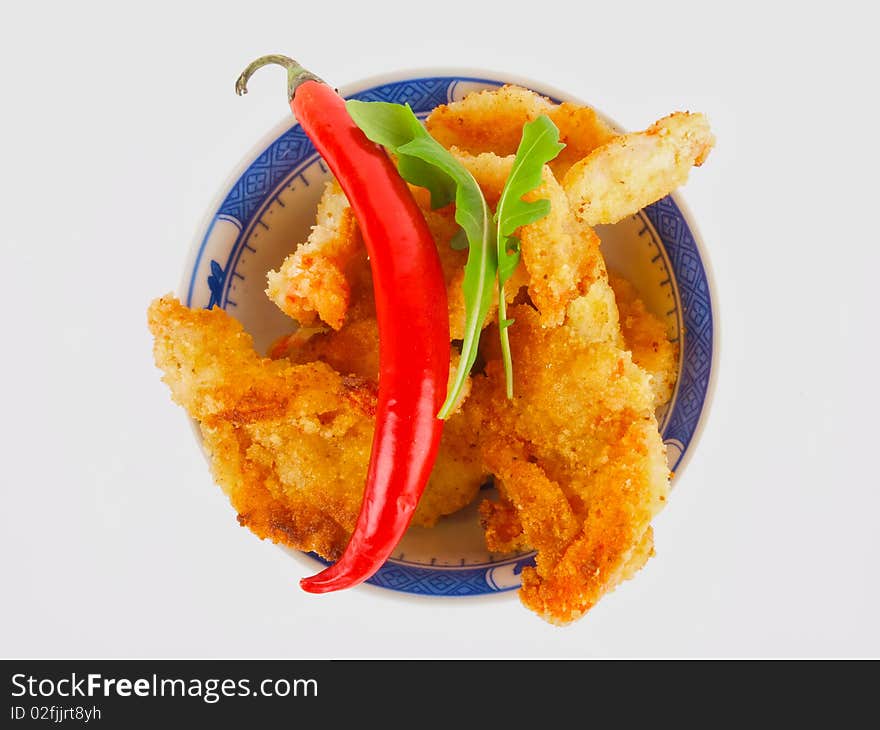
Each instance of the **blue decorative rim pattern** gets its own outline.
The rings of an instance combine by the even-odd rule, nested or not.
[[[695,237],[672,195],[644,209],[643,214],[655,231],[671,268],[674,281],[669,282],[678,295],[681,349],[679,378],[673,399],[660,425],[669,452],[678,454],[671,464],[673,471],[679,466],[696,434],[709,389],[713,350],[713,315],[709,281]],[[201,274],[210,294],[206,306],[236,306],[229,298],[231,280],[237,275],[235,265],[248,245],[248,231],[259,223],[260,213],[297,176],[308,186],[307,170],[317,164],[326,172],[312,144],[298,124],[278,135],[233,183],[209,223],[188,275],[187,306],[194,306],[194,294]],[[370,584],[401,592],[437,596],[469,596],[503,592],[519,588],[514,577],[535,560],[534,554],[505,557],[496,563],[456,566],[422,565],[391,559],[369,580]],[[505,80],[455,76],[407,78],[374,86],[350,95],[358,100],[408,103],[420,117],[454,98],[455,87],[464,82],[499,87]],[[216,223],[230,224],[238,231],[225,262],[202,260]]]

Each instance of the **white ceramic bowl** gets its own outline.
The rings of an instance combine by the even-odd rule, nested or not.
[[[193,242],[178,295],[189,307],[222,307],[235,316],[254,337],[257,348],[263,351],[279,336],[291,331],[293,323],[264,296],[266,271],[278,266],[296,243],[305,240],[314,221],[315,208],[329,173],[294,118],[287,116],[254,146],[219,192]],[[711,273],[692,217],[677,194],[655,203],[629,219],[599,229],[607,262],[634,283],[651,311],[662,318],[682,346],[678,382],[672,400],[658,412],[658,421],[667,447],[670,467],[677,477],[696,444],[712,392],[717,343]],[[429,529],[412,526],[391,558],[369,582],[390,590],[433,596],[472,596],[505,592],[519,587],[522,568],[533,562],[533,553],[498,555],[487,552],[474,505]],[[399,72],[354,83],[339,90],[346,97],[407,103],[422,117],[437,105],[462,98],[469,92],[512,82],[559,101],[581,101],[544,84],[493,72],[431,69]],[[289,551],[316,569],[315,557]]]

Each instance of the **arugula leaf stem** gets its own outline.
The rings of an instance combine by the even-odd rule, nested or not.
[[[518,228],[535,222],[546,216],[550,210],[549,200],[524,201],[523,196],[541,186],[544,165],[556,157],[564,146],[559,141],[559,131],[548,117],[542,115],[524,125],[521,139],[515,158],[498,203],[495,214],[498,267],[498,323],[507,398],[513,399],[513,371],[508,328],[514,323],[506,317],[505,283],[513,274],[520,260],[519,240],[513,235]]]
[[[490,211],[483,197],[483,220],[482,227],[485,232],[485,237],[482,245],[478,247],[471,246],[468,255],[464,285],[466,293],[468,288],[468,267],[472,266],[473,257],[472,279],[481,282],[490,282],[489,291],[483,294],[484,303],[476,307],[466,308],[466,317],[461,354],[455,377],[449,389],[446,400],[438,413],[438,417],[445,420],[450,416],[457,403],[478,352],[479,338],[491,299],[491,283],[495,278],[497,270],[497,258],[490,239],[492,232]],[[468,171],[469,176],[476,186],[476,182]]]
[[[513,321],[507,321],[505,294],[504,284],[499,282],[499,295],[498,310],[500,334],[500,340],[505,377],[505,388],[506,396],[509,400],[513,398],[513,377],[512,360],[508,330]]]

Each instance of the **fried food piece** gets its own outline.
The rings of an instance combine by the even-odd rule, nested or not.
[[[375,317],[371,271],[364,244],[353,212],[340,186],[334,179],[327,185],[318,206],[317,221],[308,240],[287,257],[279,269],[268,273],[267,295],[283,311],[304,327],[313,328],[322,321],[337,331],[346,323]],[[451,206],[442,211],[431,211],[425,190],[413,188],[425,214],[430,229],[437,245],[451,300],[450,321],[453,339],[461,338],[464,321],[464,305],[461,287],[467,252],[452,249],[449,242],[458,229]]]
[[[281,309],[307,327],[313,327],[318,317],[336,330],[342,329],[343,323],[375,316],[369,265],[356,222],[341,189],[335,183],[328,186],[319,206],[318,220],[310,239],[287,258],[279,270],[269,273],[268,295]],[[550,169],[545,167],[542,185],[525,198],[533,200],[542,198],[551,200],[551,210],[548,216],[519,230],[523,266],[517,268],[504,289],[508,302],[513,302],[521,286],[528,286],[529,296],[540,311],[545,326],[562,324],[568,304],[583,291],[584,283],[605,275],[597,233],[573,217],[566,195]],[[430,211],[428,197],[419,192],[416,196],[437,245],[447,287],[451,340],[462,339],[466,313],[462,288],[467,252],[453,249],[449,243],[459,229],[454,219],[454,206]],[[453,150],[456,157],[475,177],[490,205],[496,205],[513,163],[513,156],[500,157],[492,153],[475,155]],[[485,320],[484,327],[494,321],[497,304],[497,294]]]
[[[444,428],[441,445],[429,483],[420,501],[413,523],[424,526],[433,526],[440,517],[454,512],[472,503],[489,474],[482,463],[477,437],[468,420],[461,415],[471,389],[471,380],[467,379],[462,394]],[[339,331],[327,331],[314,333],[307,338],[299,337],[298,330],[274,351],[273,357],[286,357],[293,363],[324,362],[342,374],[350,374],[368,381],[377,387],[379,367],[378,348],[379,342],[377,321],[371,318],[347,324]],[[454,350],[450,370],[450,380],[454,377],[458,364],[458,355]]]
[[[504,499],[501,505],[481,508],[490,550],[529,546],[537,550],[536,566],[523,571],[522,602],[550,622],[567,623],[581,616],[620,581],[631,575],[651,555],[650,521],[666,500],[669,476],[663,445],[654,416],[654,395],[648,374],[634,363],[629,352],[618,346],[614,332],[600,322],[591,328],[585,321],[554,328],[542,328],[538,313],[524,305],[510,308],[516,324],[509,330],[515,370],[515,400],[505,400],[502,364],[495,359],[486,365],[486,377],[475,377],[469,405],[470,418],[476,419],[484,459]],[[589,317],[590,307],[578,311]]]
[[[572,165],[585,157],[596,148],[612,140],[617,135],[591,108],[570,103],[557,104],[531,91],[517,86],[507,85],[497,89],[473,93],[459,101],[437,107],[426,120],[427,129],[435,139],[448,148],[454,147],[472,154],[491,152],[503,157],[515,154],[520,141],[524,124],[543,114],[549,117],[560,130],[560,139],[566,146],[549,166],[560,180]]]
[[[279,270],[269,272],[267,294],[275,304],[304,327],[315,328],[319,319],[339,331],[344,324],[375,317],[371,272],[364,245],[352,212],[341,188],[334,182],[327,185],[318,209],[319,224],[315,226],[308,242],[298,247],[284,262]],[[466,313],[462,288],[467,251],[452,249],[450,241],[460,228],[454,219],[454,206],[448,206],[439,210],[432,210],[425,190],[412,187],[414,194],[422,209],[437,246],[447,288],[451,340],[462,339]],[[511,302],[524,281],[525,273],[517,270],[505,290]],[[487,315],[486,324],[493,320],[497,304],[496,300]]]
[[[463,291],[464,269],[467,258],[467,251],[453,249],[450,242],[460,228],[454,219],[454,205],[431,211],[429,197],[417,194],[416,198],[421,207],[436,244],[447,288],[450,336],[451,340],[463,339],[466,316]]]
[[[267,294],[284,312],[305,326],[314,325],[318,318],[335,329],[340,329],[349,306],[351,294],[348,269],[366,265],[366,255],[353,212],[336,180],[328,182],[318,206],[316,223],[307,240],[289,255],[278,271],[269,271]]]
[[[285,357],[294,363],[325,362],[340,373],[354,375],[378,384],[379,368],[379,341],[378,324],[375,318],[367,318],[346,325],[340,331],[324,330],[298,330],[273,345],[270,356],[274,359]],[[470,392],[471,383],[468,377],[452,414],[459,411]],[[459,353],[453,347],[450,368],[450,382],[454,377],[459,361]]]
[[[352,323],[348,323],[339,331],[326,330],[321,331],[309,330],[304,336],[302,330],[298,330],[275,345],[270,353],[273,358],[286,357],[293,363],[325,362],[339,373],[356,375],[376,383],[378,379],[379,365],[379,345],[378,326],[375,318],[367,318]]]
[[[429,527],[434,526],[441,517],[452,514],[472,503],[477,497],[489,474],[483,462],[477,435],[462,411],[456,411],[445,423],[439,452],[429,482],[420,500],[412,524]]]
[[[634,286],[619,275],[608,274],[603,270],[590,285],[586,293],[572,300],[568,308],[566,324],[585,342],[604,341],[615,343],[618,347],[630,351],[634,362],[649,374],[655,398],[655,407],[661,406],[671,398],[677,380],[679,348],[677,344],[670,341],[664,323],[647,309]]]
[[[655,407],[665,403],[671,398],[677,378],[678,358],[678,345],[669,341],[666,328],[661,320],[648,311],[633,285],[618,274],[610,273],[609,282],[614,292],[619,316],[619,321],[625,347],[632,352],[633,361],[651,375],[651,384],[655,397]]]
[[[341,376],[323,363],[300,365],[260,358],[253,350],[252,338],[223,310],[190,310],[169,296],[155,301],[148,310],[149,325],[155,339],[154,356],[174,399],[198,421],[215,479],[228,495],[241,523],[259,536],[335,560],[345,547],[359,509],[373,429],[374,387],[366,381]]]
[[[502,494],[499,500],[484,499],[479,506],[480,521],[485,534],[487,548],[492,552],[504,553],[528,551],[533,548],[527,543],[518,509],[507,499]]]
[[[526,196],[525,200],[549,199],[552,205],[547,216],[518,230],[522,264],[517,270],[518,279],[511,281],[506,288],[507,299],[512,299],[520,285],[526,284],[530,298],[539,311],[543,326],[556,326],[564,321],[567,306],[596,279],[604,277],[604,264],[599,247],[600,240],[593,229],[577,220],[573,214],[563,189],[550,170],[545,166],[541,185]],[[500,157],[492,153],[485,153],[474,156],[454,150],[455,156],[475,177],[490,205],[495,205],[502,192],[514,160],[512,156]]]
[[[659,121],[646,132],[618,137],[597,147],[591,142],[572,147],[580,154],[589,148],[595,151],[574,166],[561,187],[551,170],[546,169],[542,186],[528,197],[550,199],[551,215],[520,230],[523,267],[519,267],[506,287],[507,300],[513,301],[524,284],[546,327],[562,324],[567,306],[588,290],[590,283],[605,276],[597,235],[590,226],[595,222],[615,221],[660,198],[686,179],[691,164],[701,164],[714,141],[703,115],[678,113]],[[269,273],[269,295],[281,308],[305,326],[313,326],[318,317],[338,331],[344,322],[374,315],[369,265],[355,219],[338,184],[329,184],[319,207],[319,221],[308,241],[286,260],[279,271]],[[492,124],[482,129],[475,119],[497,120],[497,149],[506,150],[506,128],[519,123],[516,140],[508,145],[515,152],[523,122],[550,108],[558,114],[576,114],[565,106],[555,107],[545,99],[515,86],[469,96],[463,101],[435,110],[437,130],[459,127],[455,114],[476,124],[467,148],[480,149],[482,136],[495,134]],[[412,187],[438,246],[448,292],[451,339],[462,339],[465,315],[462,285],[467,252],[451,249],[449,242],[458,229],[452,206],[431,212],[426,191]],[[490,206],[496,206],[514,159],[489,152],[476,154],[452,148],[452,152],[476,178]],[[494,320],[497,303],[493,303],[483,326]]]
[[[484,500],[479,506],[479,511],[488,549],[494,552],[503,553],[528,551],[532,549],[528,542],[517,508],[507,499],[502,496],[498,501]],[[654,554],[653,543],[653,529],[649,526],[641,541],[620,572],[618,582],[609,586],[608,591],[620,583],[633,577]]]
[[[341,375],[325,363],[293,364],[287,360],[267,360],[254,353],[252,339],[226,311],[189,310],[171,296],[156,300],[149,309],[148,322],[155,339],[154,355],[175,400],[198,421],[216,480],[229,496],[240,523],[262,537],[335,560],[344,549],[360,508],[374,428],[376,390],[374,382],[355,376]],[[447,423],[436,466],[413,520],[415,524],[432,525],[442,515],[457,511],[475,497],[485,477],[475,440],[465,431],[467,423],[457,416]]]
[[[579,218],[588,225],[615,223],[667,195],[687,181],[691,167],[702,165],[715,142],[705,115],[679,112],[661,119],[645,131],[623,135],[599,147],[570,168],[563,178],[563,186]]]
[[[619,315],[614,294],[608,283],[607,273],[604,269],[589,286],[584,294],[572,300],[567,309],[566,325],[582,342],[606,342],[613,343],[620,347],[624,345],[619,323]]]

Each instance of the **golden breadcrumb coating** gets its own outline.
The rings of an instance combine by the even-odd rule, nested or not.
[[[502,494],[498,500],[484,499],[478,507],[482,529],[483,527],[487,547],[491,552],[506,553],[527,551],[532,549],[528,543],[523,528],[518,510]]]
[[[623,348],[624,343],[619,323],[619,315],[614,293],[608,282],[607,273],[603,267],[601,274],[590,283],[584,294],[572,300],[567,309],[566,325],[581,339],[588,342],[599,341],[611,342]]]
[[[316,220],[308,239],[287,258],[278,271],[270,271],[267,276],[268,282],[267,295],[287,314],[306,326],[314,324],[318,318],[335,329],[340,328],[349,305],[351,293],[347,271],[350,267],[366,263],[366,256],[354,215],[336,180],[328,182],[318,205]]]
[[[678,364],[678,345],[669,341],[666,327],[661,320],[648,311],[633,285],[618,274],[611,273],[608,278],[614,293],[619,314],[619,321],[625,347],[631,351],[634,362],[648,372],[652,377],[651,383],[655,396],[655,405],[659,406],[667,402],[671,397],[677,380]]]
[[[222,310],[190,310],[169,295],[152,303],[148,313],[149,327],[155,339],[154,355],[175,400],[199,423],[215,477],[239,514],[239,522],[259,536],[335,560],[345,547],[361,504],[374,426],[376,387],[373,381],[356,376],[341,375],[324,362],[294,364],[285,359],[271,360],[255,354],[252,339],[235,319]],[[430,526],[442,516],[460,509],[474,499],[486,476],[476,443],[464,418],[456,416],[447,421],[436,465],[412,522]]]
[[[502,495],[498,500],[484,500],[479,506],[479,512],[486,539],[487,546],[494,552],[504,553],[528,551],[532,549],[528,542],[517,508]],[[606,592],[625,580],[629,580],[642,568],[649,558],[654,556],[653,541],[653,529],[649,526],[638,546],[632,553],[620,573],[618,581],[607,588]]]
[[[275,343],[270,353],[271,358],[287,357],[293,363],[325,362],[341,374],[353,374],[377,383],[379,368],[379,346],[378,323],[374,317],[345,324],[339,331],[310,329],[303,333],[303,329],[299,329]]]
[[[581,333],[588,327],[543,328],[537,312],[524,305],[510,308],[515,324],[510,331],[515,372],[514,401],[505,401],[502,365],[497,359],[486,364],[486,377],[475,377],[467,415],[478,420],[483,457],[506,503],[481,508],[490,550],[531,547],[537,550],[536,567],[524,569],[521,598],[527,606],[554,624],[574,621],[647,559],[651,552],[648,533],[651,519],[665,502],[669,481],[664,448],[654,416],[654,396],[648,374],[633,362],[630,354],[612,341],[585,339]]]
[[[691,168],[702,164],[716,141],[704,115],[678,111],[658,121],[645,131],[623,135],[606,143],[572,166],[563,178],[563,185],[578,217],[588,225],[615,223],[664,197],[686,182]]]
[[[378,323],[375,318],[365,318],[346,325],[339,331],[311,329],[299,329],[287,336],[281,338],[271,347],[270,356],[274,359],[285,357],[294,363],[324,362],[340,373],[355,375],[371,381],[378,386],[379,370],[379,340]],[[465,379],[460,396],[452,413],[460,411],[470,392],[471,382],[469,377]],[[458,351],[453,347],[451,355],[449,381],[453,383],[460,358]]]
[[[252,338],[224,310],[190,310],[170,296],[155,301],[149,309],[148,322],[155,339],[154,355],[175,400],[198,421],[216,480],[228,495],[241,523],[260,536],[333,559],[341,554],[358,513],[373,429],[374,387],[364,379],[344,378],[323,363],[297,365],[260,358],[253,350]]]
[[[318,210],[319,219],[324,220],[320,236],[315,235],[286,259],[279,271],[270,273],[268,294],[290,316],[302,315],[301,325],[312,327],[315,323],[315,312],[327,311],[327,301],[335,304],[333,321],[320,318],[338,331],[344,323],[371,316],[374,309],[369,264],[363,251],[363,244],[341,188],[333,184],[327,188]],[[541,313],[543,323],[548,326],[561,324],[567,307],[584,290],[585,282],[604,275],[604,265],[596,232],[573,216],[563,189],[546,166],[541,186],[527,196],[530,200],[550,199],[552,209],[547,217],[519,229],[523,266],[518,267],[505,288],[506,299],[511,303],[522,286],[528,286],[529,296]],[[459,228],[454,219],[454,206],[434,211],[427,207],[422,209],[437,245],[447,287],[451,339],[462,339],[466,313],[462,286],[467,252],[454,249],[448,244]],[[491,206],[497,203],[513,163],[513,158],[484,153],[476,156],[453,150],[453,154],[474,176]],[[336,266],[339,241],[348,241],[346,267]],[[484,323],[484,327],[496,319],[497,299],[496,294]],[[429,206],[427,195],[416,194],[419,205]],[[333,217],[322,218],[328,209],[335,211]],[[291,291],[299,291],[303,296],[292,298]],[[318,246],[326,244],[331,250],[326,253]],[[330,266],[335,276],[325,274]],[[300,253],[303,248],[309,249],[305,256]],[[305,287],[317,282],[316,288]],[[282,297],[277,292],[289,292]]]
[[[315,326],[317,316],[338,331],[344,322],[371,316],[374,310],[369,265],[353,215],[341,189],[335,182],[328,184],[318,210],[318,223],[308,241],[287,258],[279,271],[270,272],[268,294],[281,308],[305,326]],[[567,307],[588,289],[592,281],[605,275],[598,237],[587,221],[572,216],[565,190],[546,169],[541,187],[530,195],[531,199],[545,198],[551,200],[551,215],[518,231],[522,241],[522,263],[506,286],[507,300],[513,302],[520,287],[525,285],[546,326],[561,324]],[[689,140],[698,165],[709,151],[713,139],[701,114],[672,114],[641,134],[616,137],[611,145],[605,144],[614,135],[601,137],[597,144],[582,143],[576,150],[596,150],[597,165],[626,165],[627,150],[649,146],[649,156],[660,168],[659,197],[668,193],[677,175],[686,175],[691,162],[681,169],[668,170],[662,153]],[[458,117],[475,140],[493,138],[491,129],[482,129],[480,119],[498,122],[496,149],[505,150],[505,135],[519,136],[522,122],[548,110],[573,114],[570,104],[557,107],[532,92],[509,85],[494,91],[479,92],[435,111],[437,129],[444,129],[449,120]],[[463,337],[465,311],[462,285],[467,252],[450,248],[449,242],[458,229],[452,205],[437,211],[430,210],[426,191],[411,186],[436,241],[448,289],[451,339]],[[452,152],[475,176],[490,205],[496,204],[512,164],[512,158],[489,153],[475,155],[453,147]],[[630,213],[618,210],[621,199],[634,191],[611,186],[593,199],[591,209],[617,210],[616,220]],[[494,320],[497,302],[493,302],[484,326]],[[643,170],[639,172],[642,192],[646,192]],[[440,139],[451,144],[450,135]],[[471,150],[481,146],[472,141]],[[507,144],[515,152],[516,143]]]
[[[617,135],[591,108],[570,103],[556,104],[548,99],[521,87],[509,85],[497,89],[473,93],[459,101],[437,107],[426,120],[426,126],[431,135],[447,148],[454,147],[472,154],[491,152],[503,157],[515,154],[521,138],[523,125],[543,114],[549,117],[560,130],[560,139],[566,146],[549,166],[560,180],[572,165]]]
[[[312,328],[319,324],[318,318],[335,330],[341,330],[344,324],[375,316],[371,273],[365,247],[351,209],[341,188],[335,181],[328,184],[319,204],[317,215],[320,225],[315,226],[308,242],[300,246],[286,258],[279,270],[269,272],[267,294],[280,309],[306,327]],[[460,228],[454,219],[454,205],[431,211],[429,198],[422,189],[412,187],[412,191],[423,212],[437,247],[447,288],[451,340],[462,339],[466,314],[463,290],[464,268],[468,251],[452,249],[449,242]],[[524,281],[525,272],[520,269],[512,277],[506,289],[507,298],[511,302]],[[485,321],[484,327],[493,320],[497,307],[497,295]],[[509,162],[503,172],[502,187],[510,166]]]
[[[585,285],[597,277],[604,276],[604,263],[599,248],[599,239],[593,229],[577,220],[572,213],[564,191],[549,168],[545,167],[541,185],[523,198],[527,200],[548,199],[551,203],[550,212],[546,217],[518,229],[522,266],[517,268],[517,278],[506,285],[507,298],[511,299],[519,284],[526,283],[531,300],[540,312],[542,324],[555,327],[563,322],[568,304],[583,291]],[[514,160],[512,156],[500,157],[492,153],[484,153],[474,156],[454,150],[454,154],[476,179],[490,205],[495,205],[502,192]]]

